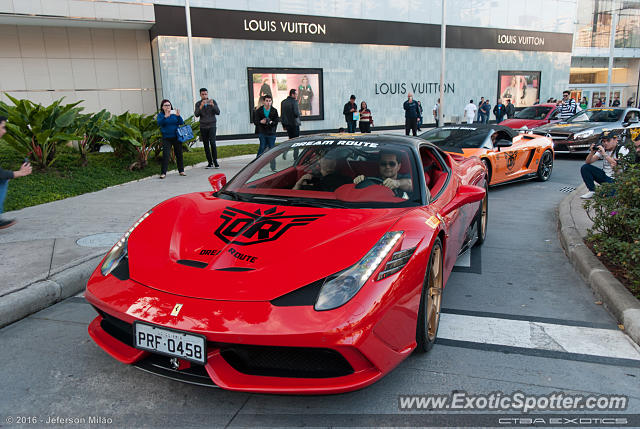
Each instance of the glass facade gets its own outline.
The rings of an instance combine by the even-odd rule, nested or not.
[[[578,6],[575,42],[575,47],[590,48],[609,48],[612,21],[614,11],[618,11],[618,23],[616,27],[615,42],[615,48],[640,48],[640,0],[578,0]]]

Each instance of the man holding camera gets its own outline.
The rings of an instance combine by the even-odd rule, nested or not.
[[[31,174],[32,168],[27,158],[25,158],[24,162],[17,171],[11,171],[0,168],[0,216],[3,212],[4,202],[7,193],[9,180],[13,179]],[[6,124],[7,118],[0,115],[0,139],[6,132]],[[4,220],[0,218],[0,229],[5,229],[15,224],[16,220]]]
[[[600,184],[614,182],[615,178],[615,172],[619,158],[628,154],[628,149],[618,144],[619,134],[615,131],[604,132],[599,143],[591,145],[589,153],[584,164],[581,168],[581,174],[584,182],[588,189],[587,193],[581,195],[581,199],[589,199],[593,197],[595,190],[595,182]],[[602,159],[602,168],[592,165]]]
[[[216,135],[216,115],[220,115],[220,110],[215,100],[208,98],[208,90],[201,87],[200,92],[201,99],[195,105],[194,115],[200,118],[200,127],[201,139],[203,143],[208,164],[206,168],[219,168],[217,158]]]
[[[277,123],[278,125],[279,119],[278,112],[276,108],[272,106],[272,97],[269,95],[265,95],[263,99],[263,107],[256,110],[254,117],[254,123],[256,127],[260,144],[257,156],[258,158],[266,151],[275,146]],[[275,172],[275,160],[271,160],[271,169]]]

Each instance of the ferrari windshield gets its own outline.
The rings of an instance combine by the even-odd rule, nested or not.
[[[570,123],[581,122],[616,122],[621,120],[624,109],[589,109],[579,112],[566,121]]]
[[[271,204],[371,208],[412,206],[420,203],[420,182],[417,178],[417,163],[411,147],[399,144],[374,142],[341,135],[336,137],[326,136],[293,140],[280,144],[253,161],[220,191],[218,197]]]
[[[490,131],[488,128],[478,128],[471,126],[451,126],[433,129],[419,136],[443,148],[478,148],[482,147]]]
[[[516,119],[541,120],[545,119],[547,115],[552,108],[548,106],[532,106],[524,109],[516,113],[515,116]]]

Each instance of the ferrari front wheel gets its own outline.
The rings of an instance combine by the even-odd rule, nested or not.
[[[552,172],[553,166],[553,156],[551,151],[547,150],[542,154],[536,175],[537,180],[542,182],[547,181],[550,177]]]
[[[488,180],[485,185],[485,195],[478,210],[476,217],[476,222],[477,238],[475,246],[481,246],[485,240],[487,228],[488,218]]]
[[[427,352],[432,348],[435,341],[439,325],[443,288],[443,255],[442,246],[440,238],[436,238],[432,248],[428,263],[421,297],[416,334],[417,346],[416,350],[420,352]]]

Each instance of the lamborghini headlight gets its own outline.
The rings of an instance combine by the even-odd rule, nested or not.
[[[111,249],[105,258],[101,268],[101,272],[103,276],[106,276],[116,268],[118,264],[127,254],[127,250],[128,238],[138,225],[151,214],[151,210],[142,216],[123,236]]]
[[[586,131],[580,132],[575,134],[574,137],[574,139],[583,139],[589,137],[594,134],[594,130],[588,130]]]
[[[395,231],[386,233],[361,260],[352,266],[328,278],[323,285],[317,298],[314,308],[318,311],[334,309],[344,304],[354,297],[379,266],[403,235],[403,231]]]

